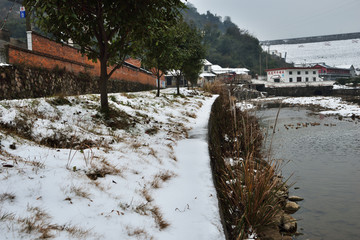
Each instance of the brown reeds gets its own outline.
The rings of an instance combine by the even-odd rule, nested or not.
[[[280,169],[280,163],[275,160],[264,160],[260,153],[263,137],[256,118],[250,114],[235,107],[235,99],[227,94],[221,94],[214,104],[211,115],[209,128],[210,142],[211,163],[214,175],[214,181],[217,189],[220,202],[220,209],[223,223],[227,239],[234,239],[238,240],[246,238],[250,232],[261,233],[262,228],[272,224],[275,216],[282,210],[281,200],[278,196],[285,183],[277,176]]]

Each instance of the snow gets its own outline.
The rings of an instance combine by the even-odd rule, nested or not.
[[[287,52],[286,62],[293,63],[299,64],[304,63],[315,63],[324,62],[328,65],[333,66],[352,65],[356,68],[360,68],[360,57],[359,59],[360,51],[360,39],[354,39],[352,40],[343,40],[327,42],[310,43],[302,44],[294,44],[272,45],[270,47],[270,51],[277,50],[284,57]],[[268,50],[268,46],[263,46],[265,52]]]
[[[244,101],[237,103],[237,107],[243,110],[248,110],[255,109],[257,105],[261,104],[263,102],[274,102],[290,104],[295,105],[313,105],[326,109],[319,112],[320,114],[327,115],[339,115],[345,117],[351,117],[356,116],[360,117],[360,106],[357,104],[353,104],[349,102],[344,101],[339,97],[290,97],[292,98],[286,97],[271,97],[267,98],[261,98],[253,99],[249,101]]]
[[[289,98],[282,101],[285,103],[293,104],[308,105],[317,105],[327,109],[329,110],[320,111],[320,114],[329,115],[340,115],[345,117],[360,116],[360,106],[355,104],[351,104],[342,100],[340,97],[302,97],[298,98]]]
[[[1,239],[35,239],[48,235],[55,239],[225,239],[220,219],[216,194],[211,173],[207,142],[207,125],[211,107],[216,97],[195,91],[181,90],[185,97],[175,97],[173,89],[163,90],[160,98],[155,98],[155,92],[146,92],[126,94],[110,94],[110,106],[126,113],[130,122],[130,127],[124,129],[108,127],[98,116],[99,95],[90,95],[67,97],[70,104],[56,105],[52,101],[57,98],[47,98],[0,101],[0,124],[11,126],[19,124],[32,127],[30,133],[32,140],[27,140],[0,128],[0,175],[1,183],[0,190],[0,229]],[[93,145],[83,150],[72,148],[51,148],[38,144],[45,139],[66,137],[72,143],[91,140]],[[99,171],[106,171],[106,175],[93,180],[86,176]]]
[[[272,82],[261,80],[253,79],[251,80],[253,84],[264,84],[266,88],[267,86],[268,88],[277,87],[304,87],[313,86],[311,87],[318,86],[333,86],[335,82],[336,81],[327,81],[309,82],[305,82],[279,83]]]

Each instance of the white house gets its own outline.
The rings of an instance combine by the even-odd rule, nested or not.
[[[200,75],[198,81],[198,85],[203,86],[205,82],[206,83],[209,82],[213,82],[216,80],[224,81],[228,78],[245,79],[251,78],[252,77],[247,74],[251,71],[245,68],[222,68],[222,67],[218,65],[214,65],[207,60],[205,58],[203,61],[204,64]]]
[[[267,74],[267,81],[270,82],[281,83],[302,82],[306,83],[307,82],[313,82],[324,81],[319,77],[319,73],[318,69],[309,67],[290,67],[288,68],[284,68],[270,69],[266,70]]]
[[[204,59],[203,62],[204,65],[203,66],[201,72],[199,76],[198,83],[199,86],[203,86],[204,84],[205,83],[210,82],[214,82],[216,77],[217,76],[213,73],[212,72],[212,67],[213,65],[208,60]]]

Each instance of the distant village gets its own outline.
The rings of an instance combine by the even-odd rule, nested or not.
[[[251,70],[244,68],[224,68],[205,59],[204,58],[202,69],[198,81],[198,86],[204,86],[204,84],[219,81],[224,83],[247,84],[274,84],[293,86],[298,86],[302,84],[310,84],[328,81],[334,81],[340,78],[351,78],[356,76],[356,70],[353,65],[341,66],[330,66],[323,62],[317,63],[295,64],[291,67],[278,68],[274,69],[266,69],[267,77],[257,76],[253,77],[249,74]],[[34,32],[28,32],[27,37],[27,43],[23,43],[10,38],[8,32],[2,30],[0,33],[0,62],[3,64],[22,64],[50,69],[60,66],[69,71],[77,73],[80,72],[87,72],[94,76],[98,74],[98,66],[80,55],[72,46],[57,43]],[[142,83],[156,86],[156,79],[150,72],[142,68],[140,59],[128,59],[115,76],[128,81],[139,81]],[[161,80],[161,88],[176,87],[176,79],[179,75],[175,69],[166,73]],[[180,82],[180,86],[187,86],[187,80],[181,77]],[[277,54],[275,51],[271,54]]]

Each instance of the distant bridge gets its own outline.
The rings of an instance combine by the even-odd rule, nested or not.
[[[272,40],[260,41],[261,46],[262,45],[270,45],[291,44],[300,44],[304,43],[321,42],[333,41],[342,40],[355,39],[360,38],[360,32],[356,32],[354,33],[338,34],[330,35],[316,36],[306,37],[294,38],[286,39]]]

